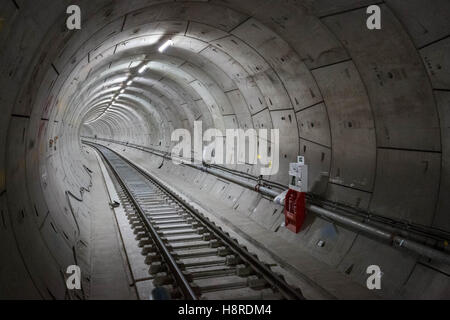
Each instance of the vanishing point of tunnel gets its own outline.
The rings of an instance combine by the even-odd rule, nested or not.
[[[450,299],[450,0],[224,0],[194,1],[146,0],[0,0],[0,299],[115,300],[200,299],[216,300],[251,299]]]

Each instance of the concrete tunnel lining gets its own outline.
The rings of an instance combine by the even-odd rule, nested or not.
[[[445,235],[450,233],[448,189],[450,185],[449,154],[450,85],[448,39],[450,3],[442,0],[430,4],[420,0],[410,1],[410,6],[397,0],[382,3],[383,29],[372,33],[365,26],[365,6],[375,1],[301,1],[295,3],[264,0],[236,1],[183,2],[138,0],[131,5],[122,1],[76,1],[84,11],[82,31],[69,31],[64,28],[68,1],[45,1],[37,4],[20,0],[18,9],[8,0],[0,5],[7,18],[0,31],[2,71],[0,75],[2,107],[5,115],[1,117],[0,146],[4,156],[0,158],[0,201],[2,213],[1,255],[8,258],[0,273],[0,297],[66,298],[63,270],[76,261],[89,269],[90,239],[93,200],[82,188],[88,188],[93,178],[84,166],[87,162],[80,136],[112,140],[100,142],[153,170],[161,165],[161,159],[118,143],[128,143],[169,152],[173,146],[170,133],[179,128],[192,130],[194,121],[202,119],[204,128],[280,129],[280,172],[265,179],[287,185],[289,163],[304,154],[310,167],[310,187],[317,196],[391,219]],[[449,266],[379,244],[371,238],[319,218],[312,219],[305,232],[295,235],[277,227],[282,216],[272,214],[276,206],[257,194],[202,173],[173,166],[167,163],[160,169],[172,183],[192,181],[193,186],[228,205],[291,245],[297,246],[319,261],[348,276],[350,281],[365,285],[365,267],[376,260],[386,275],[380,298],[449,298]],[[258,175],[259,167],[246,164],[228,166],[237,171]],[[171,38],[174,44],[163,53],[158,52],[159,45]],[[448,252],[448,247],[437,239],[429,245]],[[109,109],[110,101],[123,88],[127,89]],[[84,201],[67,200],[67,191]],[[418,28],[419,23],[429,31],[425,36]],[[145,63],[149,68],[141,74],[137,72]],[[317,247],[318,240],[325,240],[325,248]],[[134,81],[128,88],[124,85],[130,78]]]

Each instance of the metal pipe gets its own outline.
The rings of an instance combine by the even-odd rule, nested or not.
[[[307,204],[306,209],[317,214],[328,218],[332,220],[345,225],[366,233],[367,234],[374,236],[383,240],[390,241],[392,240],[392,234],[388,232],[382,230],[376,227],[368,225],[364,223],[335,213],[326,209],[313,205]]]
[[[437,261],[445,263],[450,265],[450,255],[442,251],[437,250],[426,245],[421,244],[415,241],[406,239],[393,233],[371,226],[367,224],[335,213],[326,209],[313,205],[306,205],[306,208],[310,211],[337,222],[380,239],[389,242],[393,247],[404,248]]]
[[[243,261],[262,274],[268,282],[275,285],[286,298],[291,299],[299,299],[303,301],[304,297],[300,291],[288,285],[283,278],[271,271],[266,264],[260,262],[237,242],[232,239],[222,230],[213,224],[201,214],[197,213],[195,209],[189,203],[182,199],[160,181],[159,181],[124,157],[120,155],[116,152],[104,146],[102,147],[109,150],[118,156],[133,168],[152,181],[164,191],[183,206],[205,226],[211,232],[224,243],[225,243],[239,256],[243,259]],[[153,235],[157,245],[161,245],[163,255],[169,259],[169,267],[174,263],[175,276],[181,281],[182,285],[191,299],[197,300],[197,297],[192,289],[184,275],[178,267],[175,260],[162,241],[162,240],[154,228],[143,215],[143,210],[140,205],[131,194],[131,191],[112,166],[106,156],[98,147],[94,146],[109,165],[113,169],[113,173],[129,196],[130,199],[141,216],[143,221]]]
[[[264,195],[275,198],[280,193],[271,189],[260,185],[260,184],[245,180],[241,178],[237,178],[222,172],[218,170],[198,165],[192,164],[184,164],[187,166],[192,167],[204,172],[211,174],[215,176],[234,183],[253,190],[258,192]]]
[[[342,225],[352,228],[356,230],[375,237],[384,241],[395,247],[407,249],[416,253],[427,257],[450,265],[450,255],[442,251],[437,250],[428,246],[412,240],[409,240],[393,233],[354,219],[342,215],[313,204],[307,204],[306,206],[307,210],[332,220]],[[279,192],[263,186],[257,183],[249,181],[226,174],[216,169],[194,164],[183,163],[185,165],[207,173],[255,191],[266,196],[274,198],[278,196]]]
[[[386,242],[395,247],[407,249],[418,254],[450,265],[450,255],[442,251],[437,250],[428,246],[415,241],[404,238],[394,233],[342,215],[318,206],[317,205],[307,204],[305,208],[309,211],[332,220],[340,224],[372,236]],[[192,164],[186,164],[187,166],[192,167],[215,176],[253,190],[269,197],[275,198],[279,193],[271,189],[259,185],[255,183],[231,176],[214,169]]]
[[[405,248],[432,259],[450,265],[450,255],[438,250],[436,250],[428,246],[411,240],[405,239],[399,236],[393,236],[393,245],[400,248]]]
[[[421,244],[415,241],[406,239],[391,232],[342,215],[312,204],[307,204],[306,209],[321,216],[325,217],[343,225],[364,233],[375,237],[389,243],[395,247],[407,249],[416,253],[447,264],[450,264],[450,255],[438,250],[432,248],[426,245]],[[189,166],[242,186],[253,190],[270,197],[275,198],[279,193],[271,189],[259,185],[255,183],[231,176],[214,169],[192,164],[186,164]]]

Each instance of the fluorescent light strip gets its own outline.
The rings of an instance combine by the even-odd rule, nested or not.
[[[147,70],[148,66],[146,65],[145,65],[141,67],[138,71],[139,74],[141,74]]]
[[[166,41],[158,50],[161,53],[163,53],[168,47],[173,45],[173,41],[171,40]]]
[[[132,80],[131,80],[127,82],[127,86],[131,85],[133,82]]]

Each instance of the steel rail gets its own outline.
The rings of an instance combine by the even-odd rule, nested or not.
[[[385,228],[394,228],[393,232],[398,233],[407,232],[416,236],[426,238],[423,242],[431,240],[444,243],[450,239],[450,233],[434,227],[432,228],[404,221],[384,217],[371,212],[367,212],[361,209],[328,200],[314,194],[308,193],[307,198],[309,204],[324,208],[329,207],[332,212],[342,215],[351,215],[359,219],[361,218],[381,225]],[[221,166],[204,164],[200,165],[186,163],[182,163],[182,165],[199,170],[261,193],[266,196],[273,198],[289,187],[278,183],[264,179],[260,179],[247,173],[241,172]],[[98,138],[96,139],[129,147],[161,157],[167,160],[171,160],[170,154],[153,148],[141,146],[131,143],[126,143],[110,139]],[[272,187],[283,191],[278,192],[270,188]],[[88,136],[83,138],[93,139]],[[253,183],[247,180],[257,181]],[[229,175],[223,172],[229,173]]]
[[[144,211],[140,204],[136,200],[131,191],[110,162],[100,149],[95,146],[91,145],[93,147],[99,152],[110,168],[116,179],[123,189],[136,210],[145,226],[150,233],[155,243],[172,273],[177,283],[180,287],[186,299],[191,300],[198,300],[197,296],[179,267],[156,230],[145,216]],[[122,160],[126,160],[121,157]],[[108,148],[108,150],[113,151]]]
[[[171,190],[162,184],[148,173],[143,170],[113,150],[103,145],[97,145],[91,142],[84,142],[93,147],[103,155],[97,146],[107,149],[113,153],[162,190],[195,218],[218,239],[228,246],[230,250],[240,257],[243,261],[249,265],[258,273],[273,287],[277,288],[286,299],[297,300],[304,300],[304,297],[299,289],[295,289],[286,283],[280,276],[276,274],[268,267],[249,252],[241,247],[239,243],[224,232],[200,213],[188,203]],[[152,231],[159,239],[161,243],[171,260],[176,266],[176,262],[170,254],[154,228],[151,225],[146,218],[142,219],[148,224]],[[177,265],[173,272],[180,272],[189,287],[189,284]],[[143,212],[142,209],[131,195],[132,203]],[[117,175],[113,168],[114,175]]]

